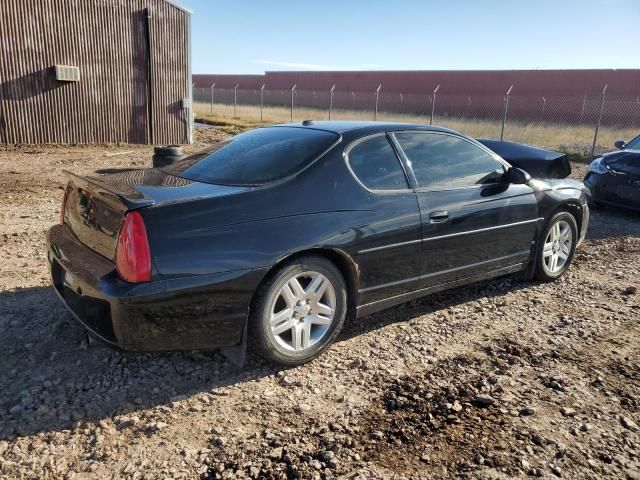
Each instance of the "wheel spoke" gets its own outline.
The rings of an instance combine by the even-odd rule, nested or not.
[[[334,309],[327,305],[322,303],[318,302],[315,308],[314,309],[318,315],[324,315],[329,317],[333,317],[335,313],[335,309]]]
[[[271,321],[271,326],[274,327],[282,323],[283,321],[291,319],[293,312],[292,308],[287,308],[277,313],[272,314]]]
[[[289,308],[291,308],[296,305],[297,300],[296,296],[292,290],[289,284],[289,282],[282,287],[281,293],[283,297]]]
[[[310,344],[311,328],[312,327],[309,316],[307,317],[304,322],[301,326],[302,334],[302,348],[304,349],[308,348]]]
[[[568,254],[567,254],[561,250],[562,251],[558,251],[557,255],[560,260],[566,260],[568,258]]]
[[[305,296],[305,292],[301,285],[300,284],[297,278],[293,277],[295,278],[290,279],[288,283],[288,284],[291,289],[297,300],[302,300]]]
[[[543,250],[543,257],[548,257],[553,254],[553,242],[547,242],[549,243],[545,243]]]
[[[297,324],[293,326],[291,332],[292,346],[294,350],[298,351],[302,349],[303,341],[303,329],[301,324]]]
[[[275,335],[279,335],[285,332],[294,328],[295,326],[295,321],[294,319],[290,319],[286,321],[285,321],[274,327],[272,327],[272,333]]]
[[[327,326],[331,324],[332,320],[331,318],[328,318],[321,315],[310,315],[312,316],[308,317],[311,324],[320,325],[327,325]]]
[[[319,300],[323,295],[329,283],[327,279],[323,275],[318,275],[311,281],[307,288],[305,293],[308,295],[315,295]]]

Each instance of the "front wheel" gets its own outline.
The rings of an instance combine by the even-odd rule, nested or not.
[[[289,366],[302,364],[311,360],[326,350],[339,333],[344,323],[347,309],[347,296],[345,282],[340,272],[334,264],[324,258],[315,256],[301,257],[282,267],[259,288],[250,317],[250,341],[259,354],[269,360]]]
[[[552,281],[560,277],[568,268],[573,258],[575,251],[578,238],[578,230],[575,218],[569,212],[559,212],[551,218],[541,236],[536,261],[536,270],[535,275],[538,280],[547,281]]]

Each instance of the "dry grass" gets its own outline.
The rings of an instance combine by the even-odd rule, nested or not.
[[[589,151],[593,140],[594,130],[592,126],[578,126],[566,124],[553,124],[534,122],[522,122],[508,121],[505,127],[504,138],[510,140],[573,153],[583,154]],[[288,122],[291,118],[290,109],[282,106],[268,106],[264,108],[262,122],[260,118],[260,109],[256,106],[238,105],[235,118],[233,105],[213,104],[213,111],[210,104],[196,103],[194,107],[196,116],[211,123],[228,126],[224,128],[249,128],[261,125]],[[466,119],[436,116],[433,124],[456,130],[475,138],[500,138],[501,121],[488,119]],[[598,137],[598,151],[607,151],[612,149],[615,140],[634,137],[638,133],[632,129],[601,128]],[[385,112],[379,112],[377,120],[413,123],[426,123],[429,117],[412,114],[404,114]],[[301,107],[295,109],[293,120],[298,121],[305,119],[328,120],[328,110]],[[332,116],[333,120],[373,120],[373,112],[350,110],[334,110]]]

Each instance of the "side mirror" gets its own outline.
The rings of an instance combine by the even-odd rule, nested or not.
[[[528,184],[531,180],[531,176],[525,171],[521,169],[514,167],[510,167],[506,173],[506,182],[513,184]]]
[[[615,148],[616,148],[620,150],[624,149],[626,145],[624,140],[616,140],[614,144]]]

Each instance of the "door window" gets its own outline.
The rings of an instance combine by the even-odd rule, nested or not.
[[[348,162],[354,174],[365,187],[372,190],[407,190],[409,186],[404,171],[394,150],[385,135],[380,135],[366,140],[352,147],[348,153]]]
[[[415,132],[404,132],[394,134],[397,140],[411,164],[414,173],[419,187],[434,189],[452,189],[480,184],[492,183],[500,180],[504,173],[503,165],[485,150],[462,138],[453,135]]]

